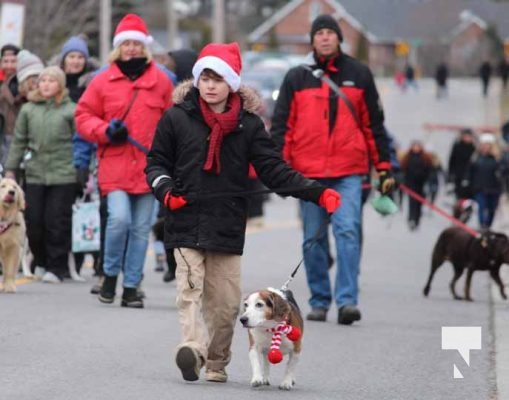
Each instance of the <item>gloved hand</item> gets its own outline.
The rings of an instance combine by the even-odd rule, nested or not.
[[[184,196],[173,196],[169,191],[165,196],[164,200],[164,204],[171,210],[173,211],[179,209],[183,207],[187,204],[187,201]]]
[[[339,193],[332,189],[328,188],[323,191],[318,200],[318,203],[321,207],[325,208],[328,213],[333,213],[336,209],[340,207],[341,201],[341,197]]]
[[[89,169],[85,167],[81,167],[83,168],[77,168],[76,171],[76,177],[78,185],[82,188],[84,188],[87,186],[89,178]]]
[[[392,190],[395,185],[395,180],[391,170],[380,170],[382,171],[378,171],[379,183],[378,189],[381,194],[384,195],[390,194]]]
[[[128,135],[128,131],[126,126],[123,121],[116,118],[113,118],[110,122],[106,130],[106,134],[112,144],[120,144],[124,143],[127,139]]]

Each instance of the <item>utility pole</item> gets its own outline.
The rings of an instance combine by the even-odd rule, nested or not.
[[[224,43],[225,39],[225,4],[224,0],[214,0],[213,13],[213,19],[212,23],[213,29],[213,34],[212,38],[214,43]]]
[[[167,22],[168,44],[168,48],[165,50],[175,50],[177,43],[178,21],[174,5],[175,0],[166,0],[167,8]]]
[[[111,17],[112,13],[111,8],[111,0],[101,0],[100,3],[100,60],[102,64],[106,64],[111,45]]]

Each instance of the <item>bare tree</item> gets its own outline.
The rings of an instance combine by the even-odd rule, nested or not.
[[[91,34],[96,34],[98,30],[98,22],[99,0],[26,0],[26,18],[24,40],[24,47],[35,53],[45,60],[49,59],[53,55],[57,52],[62,44],[69,36],[81,33]]]

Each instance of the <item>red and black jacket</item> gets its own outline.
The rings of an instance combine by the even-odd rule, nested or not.
[[[348,107],[325,82],[313,76],[311,71],[301,66],[294,67],[287,73],[281,87],[272,122],[272,136],[283,153],[284,158],[292,167],[308,177],[317,178],[332,178],[368,173],[370,161],[378,171],[391,169],[388,140],[383,124],[384,120],[383,111],[373,77],[368,67],[347,55],[341,54],[324,65],[311,65],[312,69],[321,68],[342,90],[348,97],[356,111],[362,127],[360,128]]]

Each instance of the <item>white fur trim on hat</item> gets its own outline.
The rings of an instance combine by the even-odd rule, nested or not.
[[[153,42],[153,37],[149,35],[145,35],[143,32],[139,31],[132,30],[130,31],[123,31],[114,36],[113,43],[113,47],[117,47],[127,40],[133,40],[138,41],[142,43],[146,46]]]
[[[218,57],[212,56],[206,56],[199,59],[198,60],[193,67],[192,72],[194,79],[194,86],[198,88],[198,81],[201,74],[205,69],[210,69],[217,73],[218,75],[222,76],[227,83],[234,92],[238,91],[240,87],[241,81],[240,75],[238,75],[230,65],[222,59]]]
[[[480,143],[488,143],[492,144],[496,142],[496,139],[494,135],[493,134],[485,133],[486,134],[481,134],[479,139]]]

